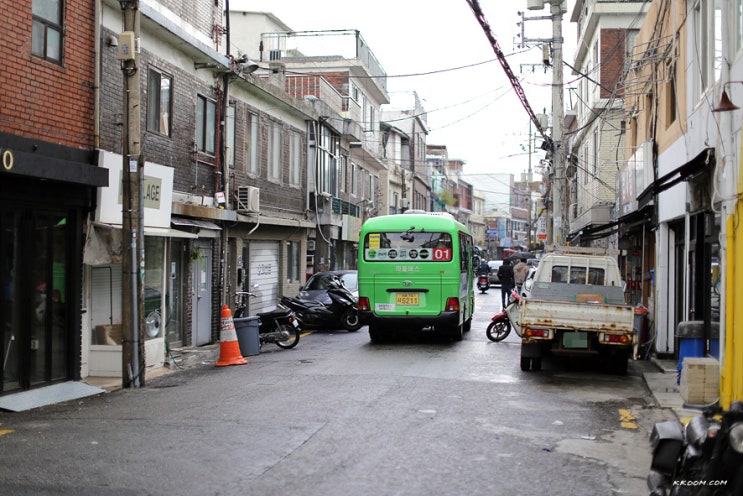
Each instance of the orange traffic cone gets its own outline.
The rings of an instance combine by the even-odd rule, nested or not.
[[[216,366],[224,366],[246,364],[247,362],[242,356],[240,351],[233,319],[231,312],[228,306],[224,304],[221,314],[220,349],[220,354],[219,359],[216,363]]]

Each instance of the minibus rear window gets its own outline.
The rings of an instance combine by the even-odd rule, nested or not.
[[[364,240],[364,260],[371,262],[378,261],[447,262],[452,260],[452,251],[453,247],[451,234],[442,232],[372,232],[367,234]]]

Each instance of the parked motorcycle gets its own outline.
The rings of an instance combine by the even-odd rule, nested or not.
[[[734,402],[727,412],[716,406],[705,408],[702,414],[691,419],[685,426],[676,420],[656,423],[650,437],[652,452],[651,468],[647,481],[652,496],[730,496],[743,494],[743,473],[740,469],[743,464],[743,402]]]
[[[477,287],[483,294],[486,293],[490,286],[489,279],[488,275],[482,274],[478,276],[477,283]]]
[[[332,303],[327,304],[314,300],[310,300],[299,297],[281,297],[281,304],[293,310],[296,314],[302,327],[308,329],[330,329],[343,328],[351,332],[358,331],[362,325],[358,316],[357,299],[340,281],[335,281],[326,291]]]
[[[257,313],[259,333],[259,343],[261,347],[265,343],[271,343],[275,344],[281,348],[287,349],[295,347],[299,341],[301,332],[301,328],[297,317],[292,309],[280,304],[279,304],[276,309],[266,312]],[[240,318],[244,316],[247,307],[246,300],[247,296],[256,297],[257,295],[251,292],[239,291],[235,293],[235,305],[236,309],[234,313],[235,318]]]
[[[521,330],[516,321],[515,317],[518,310],[518,304],[520,300],[519,294],[514,290],[510,295],[508,305],[500,312],[492,317],[491,321],[486,330],[486,335],[491,341],[498,342],[506,338],[510,333],[513,327],[517,334],[521,336]]]
[[[275,310],[255,314],[259,317],[259,339],[261,347],[265,343],[271,343],[275,344],[281,348],[287,349],[295,347],[299,341],[301,332],[301,328],[297,318],[292,309],[279,305]]]

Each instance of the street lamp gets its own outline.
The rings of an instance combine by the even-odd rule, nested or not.
[[[726,88],[729,85],[733,83],[743,83],[743,81],[731,81],[724,83],[719,105],[713,109],[712,112],[723,112],[736,110],[740,108],[731,101],[727,93]]]

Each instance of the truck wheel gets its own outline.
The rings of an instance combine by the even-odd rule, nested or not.
[[[617,352],[606,357],[607,371],[608,373],[616,375],[626,375],[628,368],[628,360],[629,358],[627,352]]]
[[[520,367],[522,371],[530,371],[531,365],[531,358],[522,356],[520,360]]]

